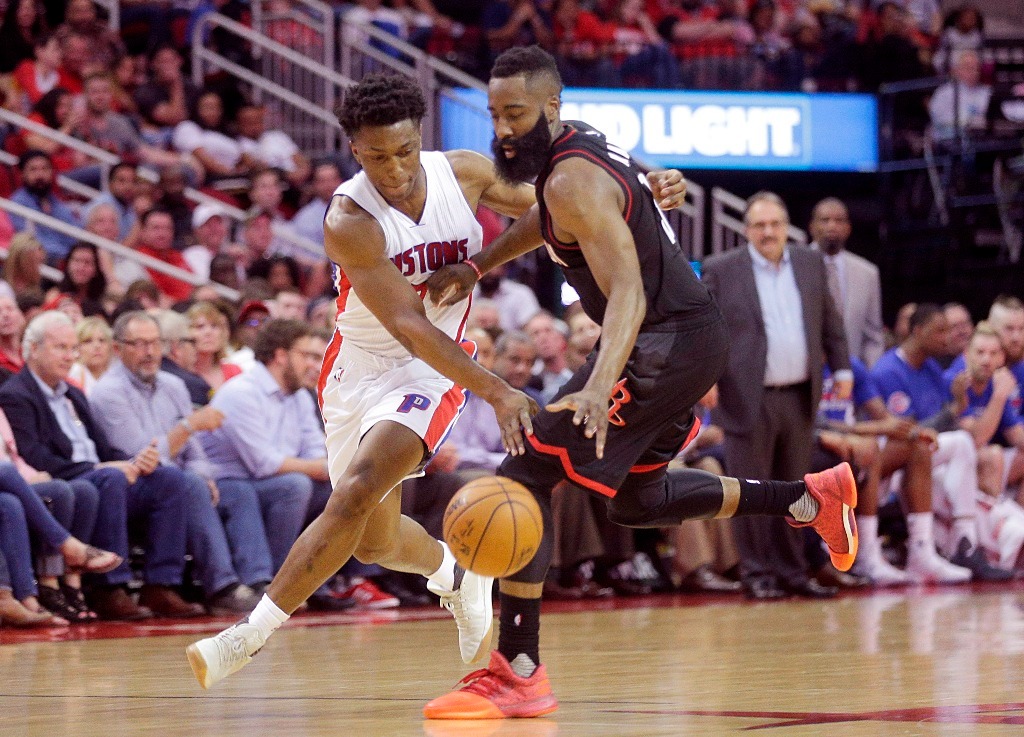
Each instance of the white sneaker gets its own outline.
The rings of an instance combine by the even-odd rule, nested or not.
[[[951,563],[943,558],[929,545],[917,546],[911,546],[906,568],[906,572],[917,582],[948,583],[963,583],[971,580],[972,572],[968,569]]]
[[[470,571],[466,570],[457,589],[453,591],[446,590],[428,579],[427,588],[441,598],[440,605],[452,613],[458,626],[460,653],[464,662],[470,664],[479,661],[490,649],[493,625],[492,590],[494,578],[481,576]],[[456,565],[456,576],[462,569]]]
[[[879,555],[864,561],[859,572],[872,580],[873,585],[880,587],[906,585],[914,582],[913,576],[889,563],[885,558]]]
[[[242,621],[212,637],[195,642],[187,647],[186,652],[191,667],[200,685],[206,690],[224,678],[236,672],[251,661],[253,656],[264,646],[266,640],[255,625]]]

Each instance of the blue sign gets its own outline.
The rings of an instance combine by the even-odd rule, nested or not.
[[[562,93],[562,120],[581,120],[603,132],[611,142],[628,151],[635,159],[652,166],[698,169],[793,170],[820,171],[876,171],[878,163],[878,117],[876,100],[872,95],[857,94],[745,93],[568,88]],[[486,107],[486,94],[476,89],[446,90],[441,107],[443,149],[468,148],[489,155],[492,130]]]

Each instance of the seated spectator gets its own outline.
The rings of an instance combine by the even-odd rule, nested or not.
[[[29,232],[23,232],[15,235],[11,240],[3,267],[3,280],[9,284],[15,295],[30,293],[42,294],[52,283],[43,279],[40,268],[46,259],[46,252],[39,240]]]
[[[502,330],[520,330],[530,318],[538,312],[540,307],[535,294],[529,287],[507,277],[507,266],[503,265],[490,270],[481,277],[474,291],[474,301],[482,295],[497,304],[500,315],[500,323]]]
[[[101,617],[112,619],[142,619],[156,613],[163,616],[184,617],[200,615],[203,607],[186,603],[173,588],[183,583],[187,497],[172,473],[158,467],[159,455],[152,445],[132,458],[111,447],[102,430],[95,422],[83,393],[63,381],[73,361],[76,339],[70,320],[58,313],[44,312],[30,323],[24,335],[25,368],[0,388],[0,404],[11,424],[22,457],[33,467],[67,481],[78,479],[94,484],[100,496],[95,544],[128,560],[128,519],[138,520],[146,528],[144,577],[146,582],[137,605],[122,588],[132,578],[126,561],[102,578],[105,585],[92,591],[90,604]]]
[[[331,199],[335,191],[343,182],[341,171],[337,164],[330,162],[326,162],[317,165],[314,169],[311,185],[312,193],[312,199],[296,212],[291,221],[291,227],[295,233],[309,240],[322,246],[324,242],[323,221]]]
[[[256,495],[245,488],[241,494],[221,493],[213,479],[213,469],[197,439],[197,434],[219,429],[224,415],[212,406],[193,411],[186,387],[181,380],[160,370],[163,342],[156,319],[141,311],[123,313],[113,326],[118,362],[97,385],[90,400],[94,416],[114,447],[125,454],[138,454],[155,441],[163,468],[171,470],[188,493],[187,547],[194,560],[210,613],[220,615],[251,611],[259,599],[252,587],[264,587],[272,577],[270,556]],[[238,561],[237,572],[231,557]]]
[[[21,348],[21,335],[26,323],[23,314],[14,299],[8,296],[0,295],[0,384],[6,381],[10,376],[19,372],[24,364]]]
[[[988,318],[989,323],[999,336],[1005,356],[1006,365],[1014,375],[1019,387],[1024,387],[1024,303],[1017,297],[1002,295],[993,302]]]
[[[170,213],[174,222],[174,238],[173,245],[176,250],[184,250],[193,240],[191,221],[192,217],[192,206],[185,194],[188,181],[188,173],[184,166],[176,164],[161,168],[156,189],[156,197],[153,201],[153,206],[158,207]]]
[[[11,200],[28,208],[55,218],[70,225],[79,226],[78,219],[66,204],[53,193],[55,179],[53,163],[47,154],[38,150],[30,150],[21,155],[18,166],[22,180],[22,186],[11,195]],[[44,247],[49,264],[56,265],[66,257],[76,239],[47,227],[33,223],[32,227],[36,237]],[[27,230],[30,226],[25,219],[12,214],[10,219],[18,231]]]
[[[643,0],[618,0],[611,21],[612,42],[610,52],[618,70],[619,77],[624,85],[630,87],[642,86],[665,89],[677,87],[679,80],[679,70],[677,61],[660,36],[650,16],[645,12]]]
[[[34,0],[12,0],[6,4],[2,22],[0,22],[0,74],[9,74],[15,70],[21,62],[32,58],[35,44],[48,32],[48,26],[42,4]]]
[[[290,256],[307,265],[318,264],[322,259],[322,254],[316,254],[294,243],[289,239],[281,235],[281,230],[290,234],[295,233],[285,216],[289,214],[283,204],[283,195],[287,186],[278,171],[273,169],[266,169],[254,174],[249,192],[249,199],[254,210],[269,214],[271,218],[271,225],[275,232],[269,248],[269,255]]]
[[[226,359],[230,364],[240,367],[244,372],[253,366],[255,360],[254,347],[259,333],[262,328],[271,318],[270,308],[265,302],[258,300],[250,300],[243,304],[239,311],[235,321],[235,329],[231,337],[230,346],[231,350]]]
[[[474,297],[467,321],[467,328],[477,328],[487,331],[495,341],[502,334],[503,330],[501,324],[501,312],[496,301],[484,297]]]
[[[184,382],[194,408],[208,404],[212,391],[208,383],[194,372],[197,357],[196,344],[190,328],[188,319],[183,315],[172,310],[160,310],[155,313],[163,340],[163,358],[160,370],[178,377]]]
[[[568,327],[560,320],[556,320],[548,311],[540,311],[524,324],[524,330],[533,342],[541,366],[534,371],[529,385],[539,392],[541,405],[546,404],[573,374],[566,364],[566,352]]]
[[[234,252],[236,264],[246,271],[260,260],[271,255],[271,246],[274,241],[274,236],[272,228],[273,214],[258,208],[254,208],[249,211],[245,220],[241,227],[241,248]]]
[[[211,259],[209,280],[236,290],[240,289],[244,281],[245,275],[244,271],[237,263],[235,257],[228,254],[220,254]]]
[[[138,175],[135,165],[122,161],[110,168],[107,189],[87,204],[82,213],[87,222],[91,211],[100,204],[107,204],[114,208],[118,221],[117,236],[110,239],[123,243],[127,241],[138,220],[135,208],[135,201],[138,194]]]
[[[33,121],[66,135],[72,135],[83,113],[74,107],[72,95],[66,89],[59,87],[44,94],[34,106],[28,118]],[[69,173],[87,165],[87,157],[78,151],[59,142],[48,136],[26,129],[20,134],[26,149],[41,151],[49,156],[58,173]]]
[[[442,448],[453,454],[453,469],[460,474],[460,485],[478,476],[493,475],[506,454],[493,408],[484,400],[471,392],[467,392],[465,406],[460,417]],[[474,342],[477,348],[476,361],[487,370],[494,370],[495,344],[487,332],[478,328],[466,330],[465,339]]]
[[[305,320],[308,300],[297,288],[285,287],[277,293],[270,306],[273,317],[279,319]]]
[[[288,134],[282,130],[266,130],[266,106],[251,103],[247,103],[240,108],[235,116],[239,142],[243,151],[255,165],[275,169],[284,173],[290,185],[297,188],[302,186],[308,181],[311,171],[310,161]]]
[[[321,295],[310,300],[307,308],[306,321],[315,329],[326,329],[333,332],[335,325],[335,320],[336,308],[335,301],[329,297]]]
[[[582,8],[579,0],[559,0],[553,4],[553,30],[557,44],[557,60],[562,78],[567,86],[585,86],[608,87],[617,85],[618,80],[613,63],[606,53],[612,39],[611,28],[602,22],[596,14]]]
[[[951,56],[957,52],[967,50],[979,52],[984,44],[984,19],[980,11],[975,5],[960,5],[948,13],[943,23],[943,27],[935,53],[932,60],[935,68],[941,75],[949,73]]]
[[[228,134],[224,114],[224,102],[219,92],[207,89],[200,94],[189,119],[184,120],[175,126],[172,136],[172,145],[175,150],[192,156],[202,165],[208,182],[249,175],[253,164],[246,155],[240,141]]]
[[[481,25],[484,30],[488,53],[488,69],[500,53],[514,46],[526,46],[536,44],[548,49],[554,47],[553,23],[547,11],[540,8],[537,0],[489,0],[484,5],[481,12]]]
[[[89,398],[98,380],[109,370],[113,356],[113,336],[109,325],[103,317],[92,316],[82,320],[75,328],[79,358],[72,366],[67,378]]]
[[[72,31],[57,37],[60,38],[62,58],[62,70],[71,81],[69,89],[73,94],[78,95],[82,92],[84,78],[89,74],[104,68],[91,59],[93,45],[91,37],[77,32]]]
[[[14,72],[14,79],[25,98],[24,110],[28,110],[35,106],[45,94],[58,87],[70,91],[74,86],[74,82],[62,68],[62,53],[58,39],[54,34],[48,33],[36,38],[33,53],[33,59],[22,61]]]
[[[109,70],[113,69],[121,58],[127,54],[124,42],[120,36],[99,19],[96,4],[91,0],[69,0],[65,6],[64,22],[54,32],[62,39],[75,34],[91,40],[88,59],[89,65]]]
[[[124,285],[148,278],[147,273],[137,260],[121,255],[115,255],[104,249],[99,251],[100,268],[107,281],[107,288],[111,293],[122,294],[125,290]],[[129,242],[121,242],[119,234],[119,215],[114,205],[101,202],[90,208],[85,223],[85,230],[123,245],[128,245],[135,240],[138,232],[137,223],[132,229]]]
[[[74,129],[73,135],[99,148],[106,150],[124,160],[141,163],[156,167],[183,163],[181,156],[145,143],[128,117],[114,110],[114,86],[108,71],[91,73],[84,81],[85,113]]]
[[[5,618],[9,615],[14,626],[27,627],[67,627],[70,621],[56,615],[42,606],[38,599],[39,590],[33,572],[31,546],[25,514],[17,498],[9,494],[0,493],[0,593],[0,612]]]
[[[541,403],[540,394],[536,389],[528,385],[531,378],[534,365],[537,360],[537,349],[532,339],[525,332],[517,331],[509,331],[501,335],[495,343],[495,354],[493,371],[504,379],[513,387],[522,391]]]
[[[940,549],[953,564],[970,569],[975,579],[985,579],[994,574],[978,542],[976,494],[979,490],[977,480],[977,455],[972,437],[958,427],[958,419],[966,406],[965,386],[966,376],[959,381],[950,402],[941,367],[934,358],[945,350],[947,323],[941,307],[926,303],[918,306],[910,320],[911,335],[900,346],[885,353],[870,373],[890,412],[899,417],[906,417],[937,431],[937,449],[933,457],[933,509],[935,513],[936,539]]]
[[[981,65],[977,51],[963,50],[953,55],[951,62],[951,80],[937,89],[928,104],[933,137],[940,141],[984,132],[988,126],[988,111],[992,93],[992,86],[980,82]]]
[[[947,346],[945,355],[938,359],[943,368],[948,368],[953,362],[965,352],[974,332],[974,324],[969,311],[963,304],[956,302],[949,302],[942,307],[947,321]]]
[[[746,20],[724,3],[697,3],[680,0],[666,0],[655,6],[657,12],[653,19],[660,34],[672,47],[676,57],[680,60],[685,77],[684,83],[689,87],[715,89],[741,87],[745,81],[738,75],[751,70],[737,63],[742,58],[741,49],[753,40],[753,32]]]
[[[58,293],[70,295],[78,304],[84,316],[100,315],[106,317],[102,301],[108,285],[100,266],[98,249],[94,244],[84,241],[79,241],[72,246],[65,260],[64,278],[56,288]]]
[[[195,341],[196,357],[194,372],[204,379],[214,393],[228,380],[240,374],[241,370],[238,366],[225,361],[226,351],[230,335],[230,322],[226,314],[213,303],[201,302],[192,306],[186,313],[190,326],[192,336]]]
[[[315,404],[309,393],[303,390],[302,377],[322,362],[322,355],[310,345],[313,340],[309,326],[295,321],[270,321],[258,335],[255,350],[256,362],[252,369],[224,385],[214,396],[211,405],[224,413],[224,423],[219,429],[203,435],[201,442],[215,470],[218,487],[225,493],[240,493],[246,487],[254,489],[260,501],[275,571],[279,569],[292,545],[297,538],[311,510],[321,511],[331,493],[323,431],[316,417]]]
[[[249,278],[264,279],[274,295],[283,290],[290,290],[299,291],[302,284],[302,270],[295,258],[281,255],[274,255],[268,258],[259,259],[247,271]]]
[[[192,229],[195,243],[183,250],[182,255],[192,271],[202,279],[209,279],[211,262],[215,256],[229,248],[229,228],[228,217],[222,208],[214,204],[200,204],[192,213]]]
[[[141,132],[144,140],[151,145],[161,148],[170,148],[173,129],[189,117],[189,111],[194,110],[198,101],[199,89],[182,74],[183,59],[178,50],[169,42],[152,50],[149,64],[150,80],[137,88],[133,94],[141,120]]]
[[[191,272],[189,265],[180,252],[173,249],[174,235],[174,223],[172,215],[167,211],[154,207],[141,216],[139,242],[135,249],[140,253],[146,255],[183,270]],[[188,298],[192,290],[192,284],[176,277],[151,269],[147,269],[150,278],[170,302],[182,301]]]

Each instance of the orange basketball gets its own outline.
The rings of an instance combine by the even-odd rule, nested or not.
[[[459,564],[465,568],[481,575],[500,578],[513,574],[527,565],[536,553],[542,537],[543,527],[541,510],[533,496],[524,486],[508,478],[491,476],[476,479],[462,487],[450,501],[443,518],[443,535]]]

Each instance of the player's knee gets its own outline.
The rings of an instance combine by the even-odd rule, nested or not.
[[[978,450],[978,466],[979,472],[995,472],[1002,473],[1004,460],[1002,448],[997,445],[987,445]]]
[[[366,519],[381,501],[379,491],[367,475],[358,473],[342,478],[335,487],[325,509],[325,514],[339,519],[346,522],[355,519]]]
[[[377,540],[372,543],[368,543],[361,541],[357,546],[353,554],[356,559],[360,562],[367,565],[372,564],[385,565],[390,562],[395,551],[395,540],[381,541]]]

